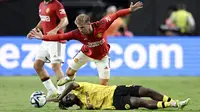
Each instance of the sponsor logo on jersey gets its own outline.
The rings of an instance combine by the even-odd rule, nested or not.
[[[65,9],[61,9],[59,10],[60,14],[66,14]]]
[[[105,41],[103,38],[102,40],[94,42],[88,42],[88,47],[90,47],[90,48],[102,45]]]
[[[50,18],[51,17],[47,16],[40,15],[40,17],[41,21],[48,22],[50,22]]]
[[[103,33],[98,33],[97,36],[99,38],[101,38],[103,35]]]
[[[130,105],[128,104],[126,104],[125,107],[125,109],[128,109],[126,110],[130,109]]]

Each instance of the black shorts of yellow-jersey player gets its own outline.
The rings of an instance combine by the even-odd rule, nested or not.
[[[188,102],[188,100],[182,101],[174,100],[167,96],[148,88],[143,87],[138,85],[130,85],[110,86],[105,86],[97,84],[94,84],[86,82],[72,82],[68,84],[67,85],[65,90],[58,98],[52,99],[47,99],[48,102],[52,101],[55,102],[59,102],[59,106],[61,109],[65,109],[74,105],[78,105],[81,109],[85,109],[106,110],[121,110],[136,109],[140,107],[143,107],[149,109],[155,109],[171,107],[175,107],[175,108],[179,107],[183,108]],[[141,97],[148,97],[152,99],[150,100],[142,99]]]

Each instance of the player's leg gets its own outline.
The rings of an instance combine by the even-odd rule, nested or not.
[[[139,108],[141,107],[149,109],[157,109],[164,108],[173,107],[178,108],[179,102],[174,101],[170,102],[165,102],[153,100],[148,100],[136,97],[130,97],[130,108]]]
[[[190,100],[189,98],[183,101],[176,100],[172,100],[171,98],[156,91],[148,88],[143,88],[145,87],[134,85],[136,86],[130,86],[125,88],[129,88],[128,91],[128,93],[133,97],[132,99],[132,103],[134,100],[134,103],[140,104],[140,107],[142,107],[146,106],[146,108],[153,109],[159,108],[174,107],[184,108],[188,103]],[[136,97],[149,97],[153,100],[149,100],[139,99]],[[123,91],[127,91],[126,89]],[[139,103],[137,102],[140,101]]]
[[[55,62],[55,61],[51,63],[52,67],[53,70],[56,76],[56,79],[59,80],[64,77],[64,74],[61,67],[61,63],[59,62]]]
[[[102,60],[95,60],[95,62],[98,72],[100,80],[100,84],[102,85],[106,85],[107,87],[110,76],[110,57],[109,56],[105,56]]]
[[[66,75],[67,75],[69,80],[75,80],[77,70],[75,70],[70,67],[68,67],[66,71]],[[74,65],[74,64],[73,63],[73,65]]]
[[[51,63],[52,67],[53,70],[56,76],[56,80],[58,81],[65,76],[64,75],[64,74],[61,67],[61,63],[59,63],[53,62],[55,63]],[[57,86],[57,88],[60,95],[65,89],[65,85],[61,86]]]
[[[77,70],[85,64],[91,59],[87,56],[81,51],[79,51],[74,57],[69,64],[69,66],[66,72],[66,73],[70,80],[71,79],[75,79]]]
[[[149,97],[154,100],[158,101],[169,102],[174,100],[172,98],[167,96],[168,95],[161,94],[161,93],[151,89],[150,88],[140,87],[139,92],[139,96],[142,97]]]
[[[166,102],[153,100],[147,100],[139,98],[139,92],[140,86],[128,86],[120,85],[122,86],[117,86],[117,88],[115,90],[113,97],[113,106],[118,110],[136,109],[140,107],[142,107],[150,109],[156,109],[160,108],[175,107],[182,108],[186,106],[188,103],[190,99],[187,99],[183,101],[174,100],[170,102]]]
[[[43,41],[42,43],[38,50],[36,54],[36,59],[34,63],[34,68],[41,80],[48,92],[48,93],[47,97],[51,97],[51,96],[53,97],[54,95],[52,94],[57,93],[57,90],[53,84],[48,73],[44,68],[44,66],[43,68],[45,62],[47,61],[47,57],[49,57],[48,53],[47,52],[47,51],[44,46],[45,46],[45,44]]]
[[[41,80],[44,81],[47,79],[47,80],[50,79],[50,76],[49,76],[47,71],[43,68],[44,64],[44,61],[40,60],[41,59],[36,59],[34,62],[34,68]]]
[[[168,102],[173,101],[173,99],[156,91],[149,88],[141,87],[143,86],[134,85],[129,87],[130,88],[129,92],[130,91],[131,96],[142,97],[149,97],[154,100],[159,101]]]
[[[66,74],[67,76],[59,80],[57,83],[58,86],[61,86],[70,81],[75,80],[77,70],[85,64],[90,60],[90,58],[84,54],[83,53],[82,51],[79,51],[70,62],[69,65],[69,66],[66,71]]]
[[[158,101],[163,101],[162,102],[162,105],[165,104],[164,105],[166,104],[167,105],[169,104],[165,102],[173,102],[171,103],[176,102],[178,107],[181,108],[183,108],[189,103],[190,99],[190,98],[187,99],[183,101],[175,100],[171,99],[171,98],[156,91],[148,88],[142,87],[140,87],[139,92],[139,97],[149,97],[154,100]],[[163,108],[161,107],[163,106],[160,106],[161,108]],[[160,103],[160,104],[161,105],[161,102]],[[163,103],[164,101],[165,103]]]
[[[49,44],[48,51],[50,55],[50,59],[52,67],[53,70],[56,76],[57,81],[58,81],[65,76],[64,75],[64,74],[61,67],[61,64],[64,63],[65,57],[65,46],[67,45],[59,42],[49,42]],[[58,86],[58,92],[61,93],[64,91],[65,87],[64,85],[62,86]]]

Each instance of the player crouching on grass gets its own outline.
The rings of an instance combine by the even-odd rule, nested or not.
[[[175,108],[179,108],[181,109],[185,107],[189,102],[191,98],[189,98],[183,101],[175,100],[174,100],[169,97],[151,89],[147,88],[137,85],[129,85],[111,86],[107,86],[89,83],[87,82],[72,82],[68,84],[67,84],[66,88],[62,94],[57,98],[51,99],[47,99],[48,102],[59,102],[59,105],[60,109],[67,109],[68,107],[72,107],[73,105],[77,105],[82,109],[109,110],[122,110],[137,109],[141,107],[143,107],[149,109],[158,109],[171,107]],[[150,100],[142,99],[141,97],[148,97],[152,99]]]

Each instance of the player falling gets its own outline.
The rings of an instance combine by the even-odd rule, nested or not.
[[[77,40],[84,44],[83,45],[80,52],[76,55],[69,65],[69,67],[67,70],[67,75],[68,77],[63,78],[56,83],[61,86],[70,81],[75,79],[75,74],[78,69],[82,66],[89,61],[91,61],[95,62],[98,72],[100,80],[100,84],[104,85],[108,85],[108,81],[110,77],[110,72],[109,59],[110,61],[108,54],[110,47],[110,46],[107,41],[106,36],[107,35],[104,35],[105,32],[114,21],[119,17],[121,17],[129,14],[134,11],[139,10],[137,9],[143,8],[143,3],[139,1],[133,5],[133,3],[131,3],[130,8],[120,10],[115,13],[104,18],[99,21],[92,23],[91,24],[89,16],[82,14],[81,14],[76,17],[75,24],[77,25],[78,29],[76,29],[67,33],[54,35],[43,35],[40,31],[32,30],[31,32],[31,36],[33,36],[29,38],[34,38],[51,41],[66,40]]]
[[[57,93],[58,93],[56,88],[53,84],[48,73],[43,67],[45,63],[46,62],[50,62],[52,66],[52,68],[56,76],[56,79],[59,80],[64,77],[64,74],[61,68],[61,63],[64,62],[65,56],[65,52],[66,42],[67,41],[63,40],[53,41],[55,42],[44,40],[39,47],[36,55],[36,59],[34,63],[34,68],[39,76],[45,87],[48,91],[47,97],[52,97],[56,95],[57,97]],[[63,6],[59,1],[55,0],[44,0],[44,1],[40,3],[39,9],[39,13],[40,19],[41,19],[37,25],[33,30],[34,30],[38,29],[43,31],[44,35],[63,34],[64,32],[63,28],[65,28],[68,23],[68,20],[66,15],[65,10]],[[61,93],[65,87],[63,86],[58,86],[58,91]],[[31,35],[31,33],[30,32],[27,36],[29,39]],[[57,23],[57,19],[58,20],[60,21],[58,25]]]

